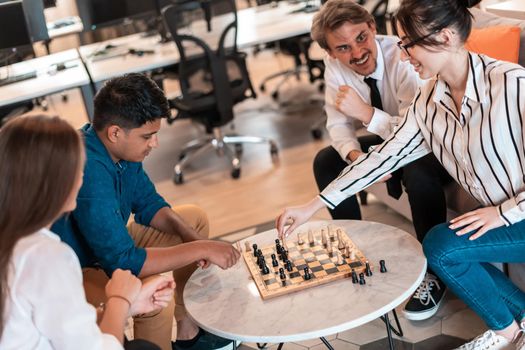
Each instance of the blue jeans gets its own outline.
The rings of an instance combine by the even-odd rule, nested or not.
[[[489,231],[479,238],[472,241],[468,239],[470,235],[457,236],[454,231],[448,228],[449,223],[443,223],[432,228],[426,236],[423,243],[423,249],[428,261],[429,266],[450,289],[484,320],[488,327],[494,330],[500,330],[506,328],[515,320],[519,322],[525,315],[525,293],[512,283],[503,272],[493,266],[490,262],[504,262],[512,263],[525,262],[525,220],[507,227],[503,226]]]

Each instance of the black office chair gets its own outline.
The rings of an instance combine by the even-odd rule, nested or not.
[[[232,163],[231,177],[236,178],[240,176],[240,159],[243,143],[263,143],[269,145],[272,158],[276,159],[278,149],[275,141],[262,137],[234,135],[223,135],[221,128],[234,119],[233,105],[246,99],[256,97],[246,66],[246,54],[238,51],[236,46],[237,26],[237,16],[234,0],[214,0],[209,3],[212,15],[209,32],[201,7],[192,9],[187,3],[171,5],[163,9],[163,17],[180,54],[178,74],[182,94],[169,102],[179,113],[171,121],[181,118],[190,118],[204,125],[206,129],[206,135],[187,144],[180,153],[179,160],[174,169],[175,175],[174,180],[177,185],[183,183],[183,168],[192,159],[207,149],[215,149],[219,155],[226,154]],[[231,7],[230,13],[214,17],[216,6],[224,7],[225,3]]]

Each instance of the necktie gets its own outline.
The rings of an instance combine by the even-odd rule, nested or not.
[[[395,199],[399,199],[402,193],[401,179],[402,175],[401,169],[391,174],[393,176],[386,182],[388,194]],[[372,106],[381,110],[383,110],[383,106],[380,94],[376,83],[376,79],[369,77],[364,79],[365,83],[369,86],[370,90],[370,98]]]

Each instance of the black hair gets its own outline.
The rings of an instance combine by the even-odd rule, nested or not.
[[[458,32],[461,42],[464,43],[470,34],[472,26],[472,15],[468,9],[478,4],[482,0],[403,0],[395,16],[395,20],[403,30],[409,40],[416,40],[425,36],[431,33],[435,33],[447,27],[452,27]],[[430,47],[441,46],[441,43],[431,35],[419,41],[417,45]]]
[[[140,127],[146,123],[162,118],[167,118],[170,114],[169,104],[163,92],[154,81],[142,74],[136,73],[132,73],[108,80],[94,98],[94,109],[93,126],[96,131],[101,131],[109,125],[117,125],[122,128],[128,130]]]

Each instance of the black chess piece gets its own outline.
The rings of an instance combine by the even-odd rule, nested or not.
[[[258,248],[257,244],[254,243],[252,246],[253,248],[253,253],[254,257],[257,257],[257,249],[258,251],[257,246]]]
[[[284,268],[280,267],[282,268],[279,268],[279,273],[281,281],[282,280],[286,279],[286,274],[285,276]]]
[[[359,276],[359,284],[361,285],[365,285],[366,283],[365,277],[363,273],[360,273]]]
[[[352,279],[352,283],[356,284],[357,283],[359,282],[357,274],[355,270],[356,269],[352,269],[351,274]]]
[[[310,268],[306,267],[304,269],[304,280],[310,280],[312,277],[309,271],[309,269]]]
[[[292,272],[293,268],[292,264],[290,260],[286,260],[285,265],[286,268],[288,272]]]
[[[386,273],[387,271],[387,269],[385,265],[385,260],[381,260],[379,261],[380,265],[380,272],[382,273]]]
[[[263,256],[262,250],[261,249],[257,249],[256,256]]]
[[[277,267],[279,264],[278,262],[275,254],[271,254],[272,261],[272,265],[273,267]]]
[[[267,265],[265,264],[264,263],[262,270],[262,274],[264,275],[269,274],[269,269]]]
[[[264,256],[260,255],[262,256],[258,256],[258,258],[257,262],[260,268],[261,270],[264,264],[265,266],[266,264],[266,262]]]
[[[368,261],[366,261],[365,266],[365,272],[366,276],[370,277],[371,276],[373,275],[372,271],[370,267],[370,265]]]
[[[281,254],[281,259],[284,261],[288,260],[288,253],[283,247]]]

